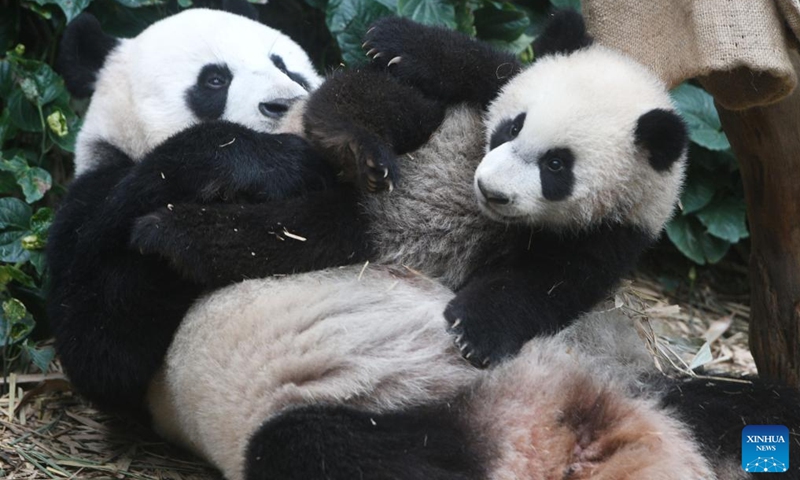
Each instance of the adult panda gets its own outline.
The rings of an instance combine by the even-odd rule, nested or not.
[[[479,367],[510,356],[535,335],[559,330],[605,297],[658,235],[674,209],[683,178],[687,133],[661,83],[646,68],[602,46],[592,45],[579,14],[566,11],[555,16],[535,45],[538,59],[532,68],[521,73],[515,59],[458,33],[391,17],[378,22],[369,35],[367,48],[383,62],[377,69],[343,73],[329,78],[309,100],[305,117],[305,136],[337,163],[343,178],[360,180],[370,189],[390,188],[398,170],[404,179],[391,193],[364,196],[339,196],[326,192],[270,206],[180,205],[145,217],[138,223],[133,242],[144,251],[163,255],[188,277],[212,287],[286,271],[301,271],[310,258],[318,267],[333,266],[343,251],[352,255],[351,263],[365,257],[374,263],[406,265],[458,291],[446,312],[463,355]],[[421,148],[395,161],[395,152],[407,150],[411,132],[425,131],[423,125],[438,124],[443,105],[451,106],[441,126]],[[342,232],[360,231],[369,248],[341,241]],[[493,101],[484,122],[482,108],[505,85],[502,95]],[[418,98],[434,98],[435,102],[422,103]],[[487,155],[476,177],[476,166]]]
[[[761,385],[712,387],[702,381],[671,383],[656,372],[630,325],[608,312],[589,315],[557,335],[533,338],[516,357],[488,371],[474,370],[460,360],[445,328],[444,310],[457,297],[450,290],[408,268],[353,266],[285,277],[244,281],[204,297],[188,312],[174,338],[163,369],[147,394],[153,425],[167,438],[191,449],[218,466],[229,480],[248,479],[581,479],[737,479],[746,475],[738,468],[741,424],[779,423],[797,429],[800,397],[794,389]],[[666,90],[646,69],[599,45],[543,59],[509,81],[486,114],[490,150],[477,169],[477,178],[516,194],[521,202],[485,206],[494,216],[527,208],[521,199],[536,198],[540,182],[524,169],[540,170],[538,162],[519,162],[518,154],[549,151],[556,146],[573,150],[574,191],[581,191],[581,181],[600,182],[580,169],[595,159],[602,167],[587,171],[614,179],[619,190],[603,191],[619,200],[622,189],[642,185],[619,183],[620,176],[658,170],[636,145],[637,119],[649,111],[670,108]],[[427,213],[433,205],[460,208],[474,199],[471,176],[460,173],[467,187],[454,187],[454,172],[463,172],[478,148],[463,141],[466,131],[481,131],[481,118],[473,111],[461,107],[451,112],[435,136],[451,149],[433,149],[431,141],[400,165],[408,190],[436,184],[448,193],[439,203],[400,196],[390,199],[399,210],[417,201]],[[265,205],[238,218],[240,206],[199,210],[195,216],[155,217],[157,221],[195,218],[196,226],[241,228],[277,217],[257,213],[275,206]],[[648,188],[669,189],[671,173],[654,174]],[[286,220],[273,234],[308,234]],[[574,205],[566,199],[545,210],[558,220],[557,207]],[[526,119],[514,136],[509,129],[524,111]],[[299,240],[286,237],[261,239],[279,245]],[[638,197],[637,207],[652,214],[651,204]],[[258,242],[249,242],[256,259],[264,252]],[[588,211],[603,198],[582,198]],[[388,208],[378,196],[367,208]],[[510,182],[500,164],[518,173]],[[716,416],[706,415],[704,407],[714,404]],[[508,140],[491,149],[492,137]],[[252,240],[253,230],[241,235]]]
[[[78,140],[75,159],[77,176],[58,212],[49,237],[47,256],[52,279],[48,307],[60,360],[77,389],[103,408],[141,409],[146,386],[163,359],[173,333],[190,304],[202,293],[204,286],[179,278],[161,258],[142,255],[128,243],[135,218],[172,203],[255,202],[289,197],[333,184],[333,172],[305,141],[294,135],[277,133],[292,103],[302,100],[323,81],[302,49],[286,36],[251,19],[228,12],[193,8],[155,23],[133,39],[118,39],[105,34],[94,17],[83,14],[69,24],[61,44],[59,67],[71,92],[78,97],[92,96]]]

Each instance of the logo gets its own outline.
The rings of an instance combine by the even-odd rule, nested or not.
[[[763,473],[786,472],[789,468],[789,431],[786,426],[778,425],[750,425],[743,428],[742,433],[742,467],[744,471],[754,473]]]

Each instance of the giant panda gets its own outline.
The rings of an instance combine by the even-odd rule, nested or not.
[[[217,466],[228,479],[582,479],[726,479],[748,478],[738,466],[741,425],[778,422],[796,430],[800,422],[800,395],[792,388],[759,384],[710,384],[704,380],[673,382],[657,372],[630,324],[613,312],[590,313],[556,335],[534,337],[514,357],[490,370],[473,369],[458,356],[470,357],[460,341],[453,345],[444,313],[457,294],[416,264],[391,266],[389,261],[237,283],[200,299],[185,316],[172,342],[163,368],[148,390],[148,407],[155,428],[167,438],[194,451]],[[630,187],[636,200],[630,205],[642,223],[666,219],[672,204],[670,188],[678,189],[683,149],[679,147],[671,168],[657,170],[661,158],[653,158],[636,148],[637,119],[651,111],[671,108],[665,89],[649,71],[612,51],[596,45],[542,59],[508,81],[483,118],[468,106],[451,109],[432,142],[399,161],[403,182],[392,191],[397,197],[360,197],[366,211],[397,212],[381,226],[395,225],[386,235],[412,240],[436,223],[417,225],[407,237],[397,226],[403,210],[415,221],[433,205],[463,212],[484,188],[520,201],[495,204],[478,196],[489,216],[539,215],[558,224],[558,205],[577,209],[577,219],[610,198],[615,207]],[[597,187],[597,177],[641,176],[653,172],[647,183],[631,182],[573,204],[568,201],[541,210],[535,201],[542,178],[526,171],[540,167],[517,158],[525,152],[549,152],[555,145],[573,150],[574,191],[581,192],[581,180]],[[208,233],[223,225],[231,227],[224,238],[215,237],[210,244],[231,246],[241,239],[233,229],[261,223],[274,227],[268,240],[277,245],[312,241],[286,217],[257,213],[276,207],[272,205],[205,207],[183,217]],[[504,222],[485,222],[475,206],[474,224],[507,239]],[[465,132],[481,132],[484,120],[488,153],[478,163],[483,141],[464,142]],[[413,190],[422,184],[441,187],[438,203]],[[254,262],[266,251],[245,230]],[[599,167],[582,171],[580,161],[597,160]],[[150,226],[175,218],[159,214]],[[659,194],[639,197],[644,189],[659,190]],[[336,209],[315,217],[323,223]],[[656,210],[656,198],[671,199]],[[471,160],[474,176],[463,172]],[[465,219],[441,216],[453,224]],[[525,120],[512,129],[522,112]],[[794,470],[786,478],[800,478]]]
[[[557,331],[606,296],[661,231],[676,203],[683,175],[687,133],[660,81],[642,65],[590,41],[579,14],[567,11],[556,16],[535,45],[538,61],[522,73],[513,58],[455,32],[419,25],[404,19],[388,18],[378,22],[368,37],[367,48],[387,63],[359,72],[345,72],[328,79],[307,101],[303,134],[330,159],[338,159],[343,178],[365,178],[368,188],[392,187],[392,191],[368,196],[343,195],[340,191],[327,191],[263,208],[259,205],[181,205],[148,215],[137,223],[132,242],[146,252],[162,255],[189,278],[211,286],[288,271],[303,271],[310,258],[318,268],[336,265],[343,252],[350,254],[349,264],[365,259],[378,264],[403,264],[458,291],[445,312],[464,357],[481,367],[510,356],[536,334]],[[442,124],[423,147],[394,161],[392,150],[406,150],[410,131],[424,130],[415,119],[438,119],[443,106],[448,108]],[[502,89],[484,117],[481,107]],[[393,179],[397,170],[403,179],[394,189]],[[357,230],[360,243],[347,243]],[[416,101],[419,97],[436,99],[435,103]]]
[[[283,34],[242,15],[204,9],[191,9],[157,22],[132,39],[118,39],[105,34],[91,14],[82,15],[69,24],[60,47],[59,67],[72,94],[91,98],[77,142],[75,162],[77,175],[59,209],[49,237],[47,257],[52,280],[47,304],[61,362],[76,388],[99,406],[110,409],[140,410],[149,380],[162,361],[174,330],[190,305],[206,287],[180,278],[165,262],[128,246],[134,219],[166,205],[183,202],[259,202],[293,196],[334,183],[334,173],[301,137],[278,132],[286,123],[290,105],[303,100],[323,81],[302,49]]]
[[[475,369],[462,360],[444,327],[443,310],[454,294],[432,280],[403,268],[353,266],[278,278],[245,281],[217,291],[193,305],[177,332],[163,368],[147,395],[154,428],[166,438],[189,449],[216,465],[228,480],[405,479],[463,480],[496,479],[610,479],[731,480],[748,477],[739,466],[742,427],[746,424],[783,424],[800,433],[800,393],[790,388],[757,384],[668,380],[659,373],[629,319],[616,310],[589,313],[555,336],[540,336],[527,343],[518,356],[489,370]],[[794,457],[800,452],[797,443],[789,439]],[[800,479],[797,466],[785,478]]]

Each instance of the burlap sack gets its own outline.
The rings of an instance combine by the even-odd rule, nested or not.
[[[791,93],[797,83],[797,77],[788,55],[787,30],[784,25],[788,24],[796,33],[800,33],[800,0],[583,0],[583,10],[591,33],[600,42],[623,51],[652,68],[672,87],[687,79],[697,77],[720,104],[729,109],[740,109],[773,103]]]

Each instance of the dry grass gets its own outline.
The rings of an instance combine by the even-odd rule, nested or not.
[[[117,478],[144,479],[204,480],[219,479],[219,475],[199,460],[161,441],[145,428],[96,411],[74,394],[61,374],[57,371],[48,375],[25,375],[11,378],[11,393],[0,398],[0,478],[37,480],[70,478],[83,479]],[[707,376],[719,373],[754,374],[755,367],[747,347],[747,327],[748,307],[734,300],[724,298],[707,291],[691,304],[681,304],[663,293],[658,283],[646,278],[638,278],[620,291],[611,308],[623,308],[639,317],[641,327],[656,360],[664,369],[691,374],[688,367],[693,361],[703,365]]]

